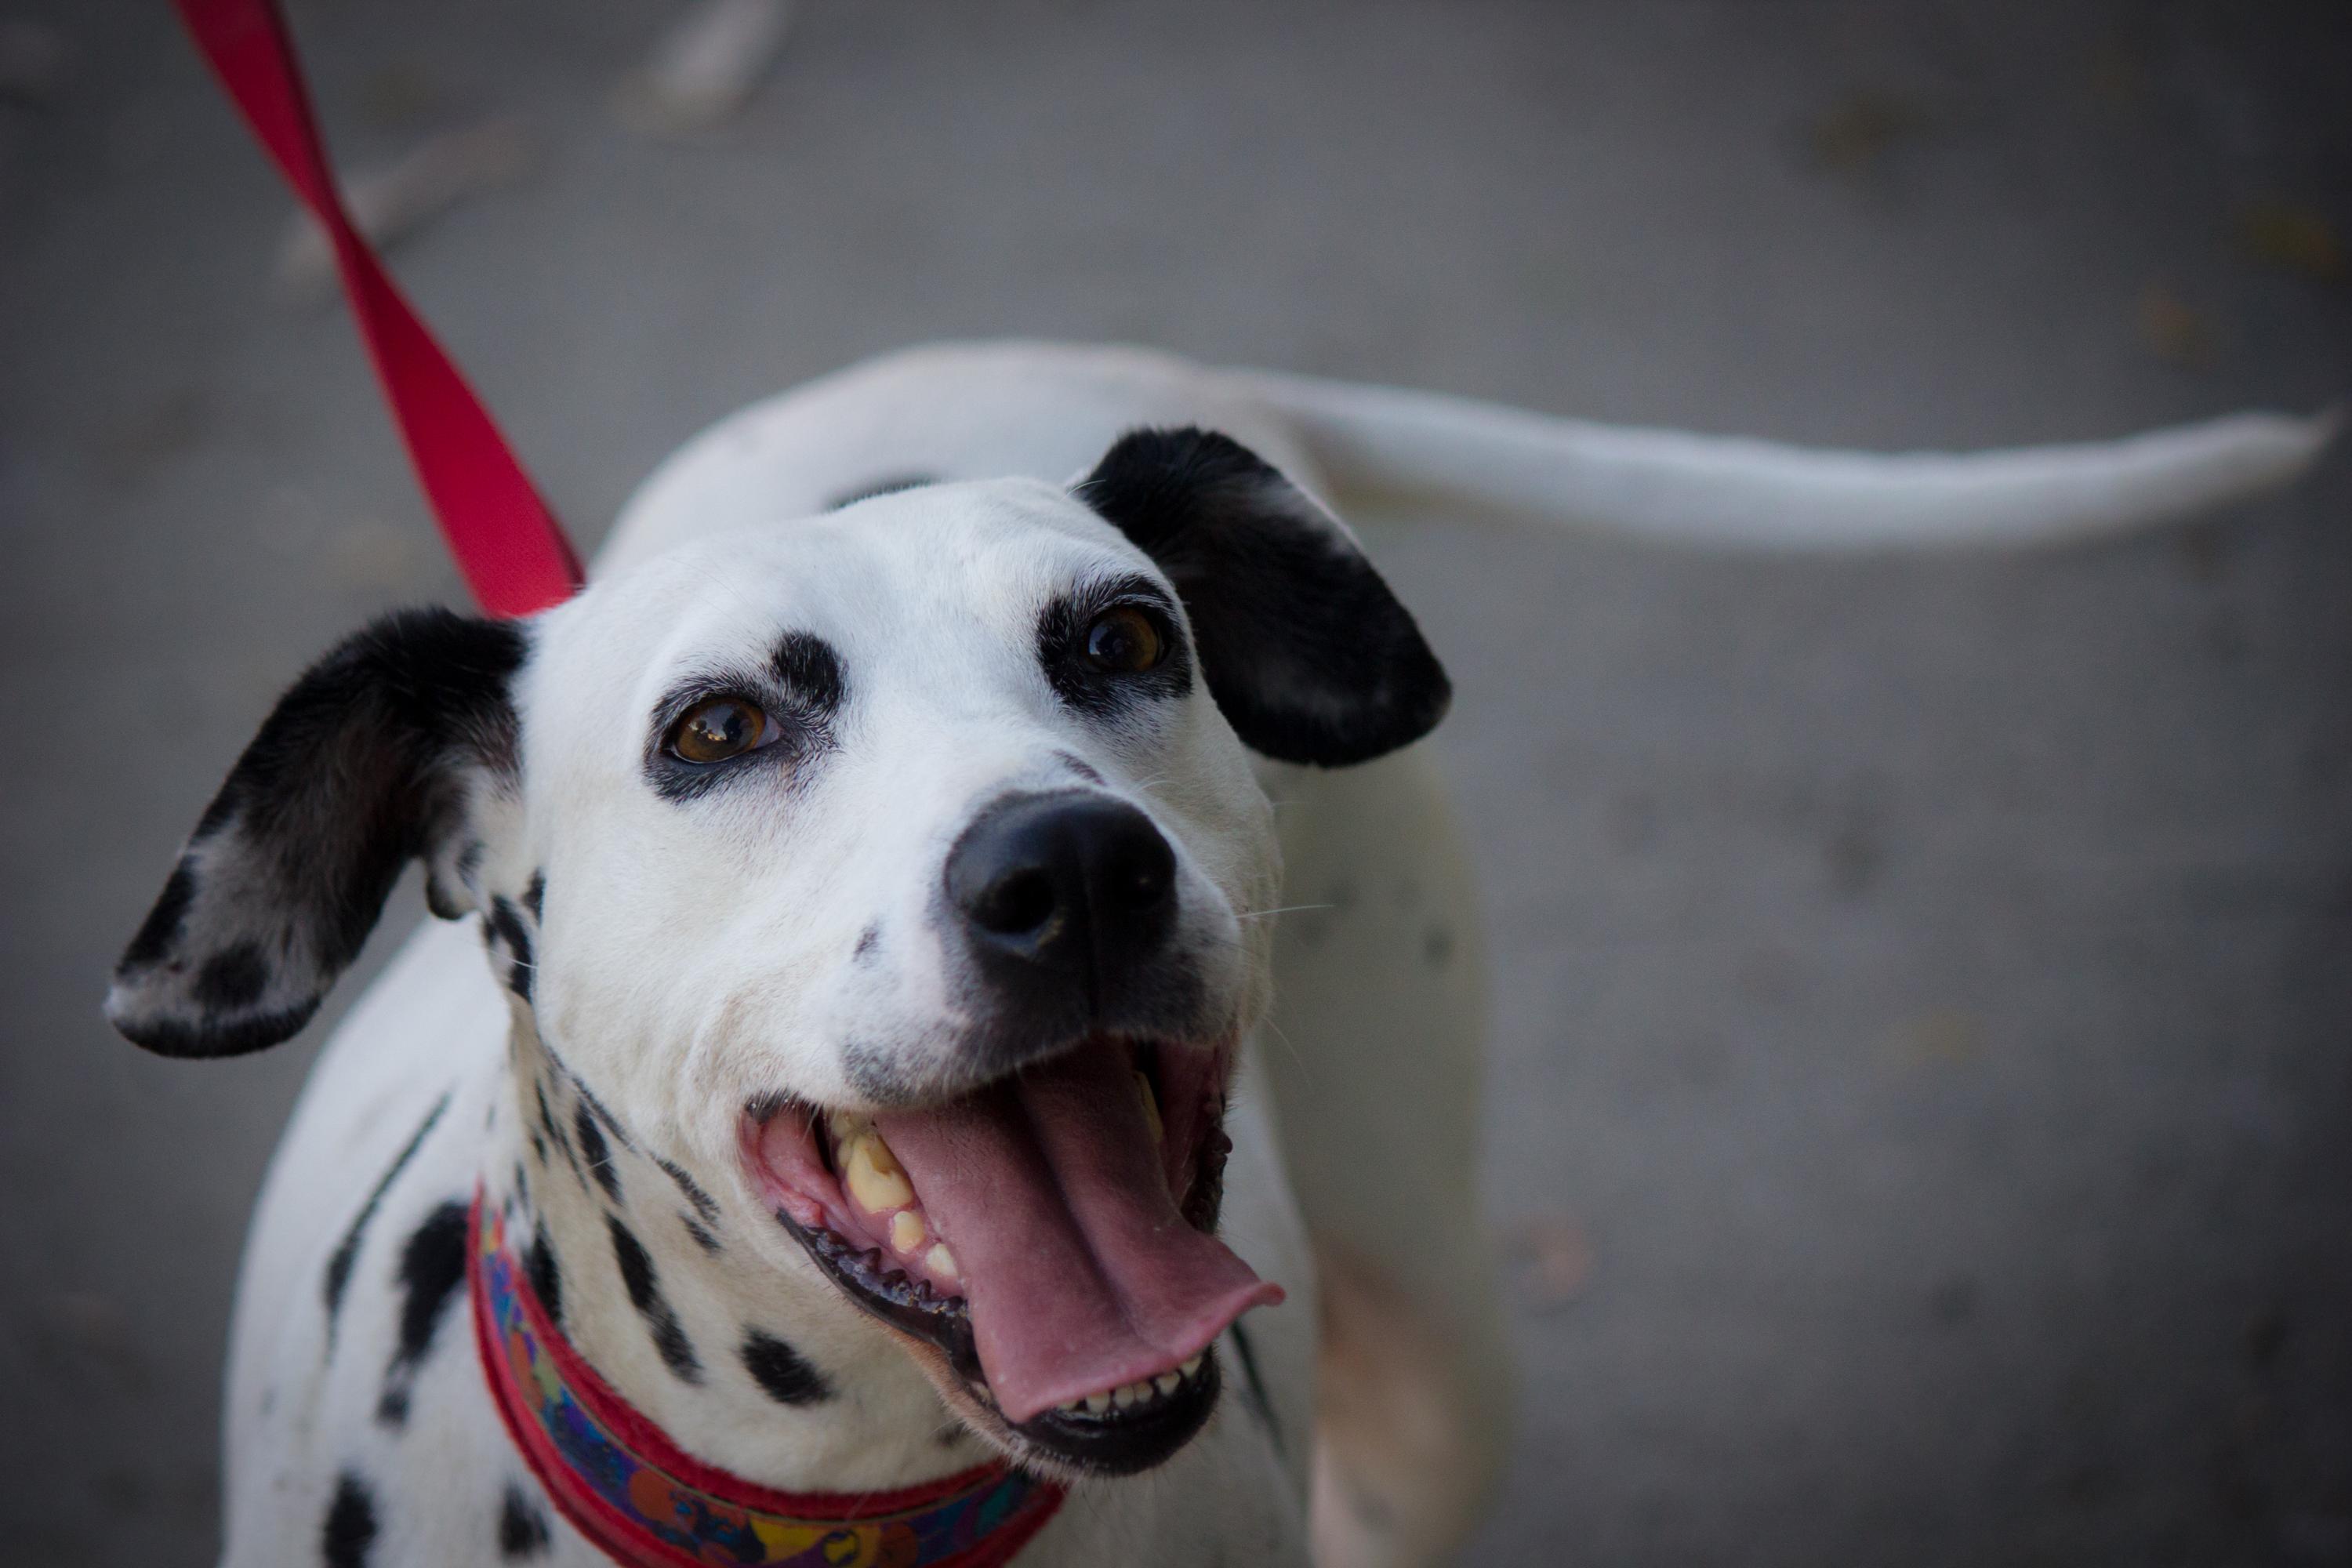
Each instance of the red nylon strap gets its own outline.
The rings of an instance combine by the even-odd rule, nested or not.
[[[185,25],[256,134],[332,243],[346,293],[411,458],[443,533],[477,600],[492,615],[513,617],[538,612],[569,597],[583,580],[576,556],[559,524],[474,393],[411,308],[344,211],[310,112],[291,44],[273,0],[173,0]]]

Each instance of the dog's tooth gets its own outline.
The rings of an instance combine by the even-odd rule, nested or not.
[[[891,1221],[889,1234],[892,1247],[903,1254],[913,1254],[920,1248],[926,1237],[927,1230],[921,1213],[914,1209],[902,1209],[894,1215]]]
[[[1059,1413],[1076,1415],[1083,1407],[1083,1402],[1079,1400],[1074,1400],[1069,1402],[1065,1402],[1055,1407]]]
[[[944,1242],[933,1245],[924,1258],[925,1266],[934,1274],[941,1278],[952,1280],[960,1278],[954,1257]]]
[[[1204,1354],[1197,1354],[1180,1364],[1178,1371],[1180,1376],[1189,1378],[1197,1373],[1202,1367],[1204,1358]]]
[[[1156,1146],[1164,1141],[1164,1129],[1159,1106],[1150,1078],[1139,1068],[1134,1070],[1133,1076],[1139,1089],[1146,1120]]]
[[[1131,1384],[1118,1386],[1112,1393],[1112,1401],[1115,1407],[1124,1409],[1132,1405],[1136,1401],[1136,1385]]]
[[[1152,1381],[1159,1394],[1164,1396],[1173,1394],[1181,1384],[1183,1380],[1180,1373],[1172,1371],[1160,1375]]]
[[[1112,1396],[1106,1393],[1097,1393],[1087,1395],[1083,1402],[1087,1412],[1090,1414],[1100,1414],[1111,1408]]]
[[[889,1148],[877,1132],[866,1132],[856,1137],[848,1146],[844,1165],[846,1185],[853,1199],[869,1213],[879,1214],[901,1207],[914,1201],[914,1191]]]

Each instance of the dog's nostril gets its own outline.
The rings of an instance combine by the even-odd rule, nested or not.
[[[1129,909],[1146,909],[1161,901],[1169,892],[1174,878],[1174,855],[1166,842],[1156,831],[1134,836],[1113,859],[1106,889],[1113,899]]]
[[[974,921],[985,930],[1000,935],[1017,936],[1037,932],[1055,918],[1059,901],[1053,876],[1041,867],[1019,869],[996,879],[973,903],[970,911]]]

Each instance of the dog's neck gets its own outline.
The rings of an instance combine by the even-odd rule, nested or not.
[[[564,1067],[520,1005],[509,1055],[509,1088],[483,1176],[491,1200],[517,1199],[509,1231],[534,1287],[572,1346],[613,1389],[689,1454],[763,1487],[837,1492],[913,1484],[984,1461],[990,1451],[949,1413],[914,1363],[816,1272],[813,1263],[777,1268],[773,1218],[739,1196],[740,1184],[691,1172],[651,1148]]]

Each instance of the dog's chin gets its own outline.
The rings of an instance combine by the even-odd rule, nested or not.
[[[1228,1141],[1222,1127],[1233,1042],[1206,1047],[1093,1037],[1034,1073],[1062,1081],[1037,1089],[1008,1079],[926,1110],[884,1112],[880,1124],[863,1114],[775,1099],[746,1109],[740,1138],[749,1171],[780,1224],[852,1303],[887,1327],[973,1433],[1028,1470],[1062,1479],[1133,1474],[1166,1462],[1203,1428],[1222,1390],[1213,1339],[1245,1306],[1280,1298],[1213,1240]],[[1001,1121],[1042,1148],[1039,1174],[1097,1185],[1089,1194],[1048,1189],[1044,1204],[1074,1215],[1108,1207],[1115,1234],[1130,1211],[1166,1216],[1134,1261],[1113,1233],[1101,1268],[1073,1268],[1067,1279],[1038,1276],[1027,1234],[991,1247],[999,1209],[1021,1207],[1017,1182],[977,1195],[954,1190],[994,1171],[967,1152]],[[1066,1369],[1055,1350],[1039,1358],[1024,1319],[1064,1313],[1079,1328],[1101,1320],[1066,1303],[1115,1290],[1121,1268],[1136,1270],[1141,1285],[1200,1298],[1142,1337],[1076,1349]],[[999,1283],[981,1306],[1000,1315],[992,1324],[976,1324],[965,1268],[991,1271]],[[992,1386],[982,1348],[985,1340],[1012,1373],[1003,1392]],[[1076,1152],[1056,1151],[1055,1115],[1081,1127]],[[1129,1153],[1115,1170],[1099,1158],[1104,1150]],[[1164,1183],[1164,1190],[1136,1195],[1140,1181]],[[1077,1237],[1086,1221],[1055,1220]],[[1020,1095],[1050,1102],[1041,1113]],[[1082,1091],[1078,1116],[1066,1107]]]

